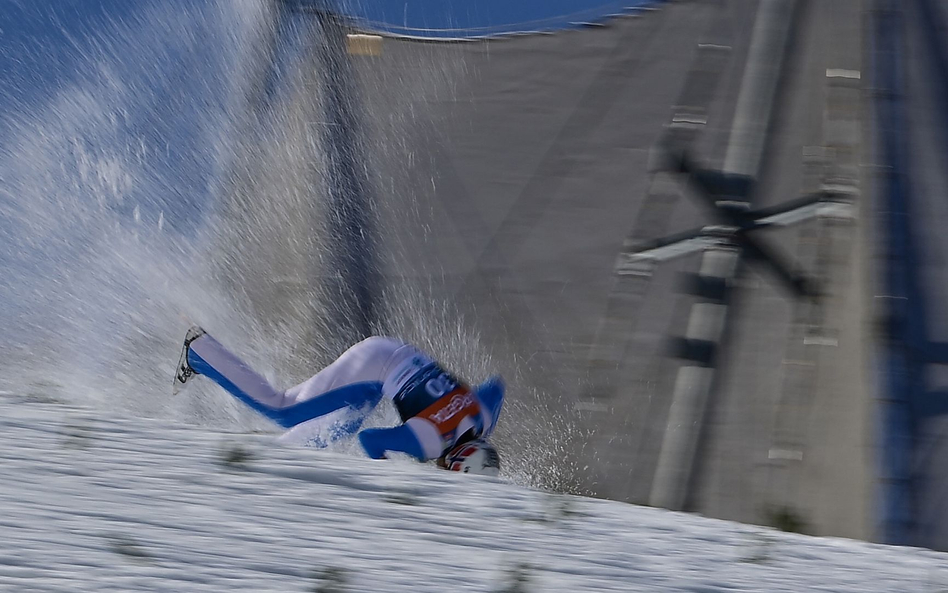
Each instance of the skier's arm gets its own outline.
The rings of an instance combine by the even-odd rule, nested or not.
[[[486,437],[490,436],[496,426],[504,402],[505,384],[500,376],[494,376],[477,387],[475,392],[481,407],[481,414],[484,425],[481,436]]]
[[[362,431],[358,434],[361,445],[369,457],[375,459],[384,459],[387,452],[398,452],[407,454],[423,462],[430,459],[425,453],[420,442],[408,425],[401,425],[393,428],[369,428]]]

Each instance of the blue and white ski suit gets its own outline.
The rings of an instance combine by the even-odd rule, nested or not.
[[[204,334],[191,342],[187,356],[188,363],[196,373],[207,376],[251,408],[288,429],[344,408],[363,411],[373,408],[385,397],[392,400],[404,424],[395,427],[363,429],[357,434],[365,451],[371,458],[384,458],[387,452],[406,453],[421,461],[439,458],[460,440],[489,436],[495,426],[503,403],[504,387],[500,377],[495,377],[473,389],[446,371],[426,353],[397,339],[385,337],[370,337],[352,346],[331,364],[303,383],[284,391],[279,391],[211,336]],[[357,432],[366,414],[360,414],[355,425],[347,427],[347,431]]]

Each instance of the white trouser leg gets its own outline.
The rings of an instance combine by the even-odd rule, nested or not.
[[[239,358],[227,349],[208,333],[190,342],[191,357],[195,354],[200,358],[200,364],[189,357],[190,361],[200,373],[212,375],[213,379],[230,391],[236,391],[266,406],[278,409],[293,404],[285,398],[284,393],[274,388],[265,378],[254,371]]]
[[[391,370],[401,361],[418,353],[417,349],[397,339],[385,337],[370,337],[352,346],[331,364],[306,381],[285,391],[286,405],[302,402],[342,386],[362,382],[383,382]]]

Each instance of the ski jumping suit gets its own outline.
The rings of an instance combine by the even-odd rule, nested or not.
[[[389,337],[370,337],[352,346],[331,364],[306,381],[285,391],[277,390],[210,335],[204,334],[191,342],[187,355],[188,363],[196,373],[207,376],[241,401],[287,429],[346,407],[357,409],[376,406],[383,397],[391,398],[404,424],[389,428],[368,428],[359,432],[359,440],[369,457],[380,459],[389,451],[406,453],[421,461],[439,458],[460,441],[489,436],[495,425],[503,403],[504,387],[499,377],[492,378],[474,390],[446,371],[428,355],[411,345]],[[358,430],[364,415],[351,430]]]

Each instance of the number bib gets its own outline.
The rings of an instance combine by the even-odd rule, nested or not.
[[[415,417],[423,418],[434,424],[442,435],[447,435],[456,429],[463,418],[469,416],[476,418],[480,408],[476,398],[467,386],[430,359],[419,359],[415,358],[392,375],[395,393],[392,399],[403,422]]]
[[[416,417],[425,419],[433,424],[441,435],[444,444],[453,445],[455,439],[468,430],[472,429],[479,432],[480,423],[477,419],[480,413],[480,406],[474,393],[465,385],[456,383],[453,389],[420,412]]]

